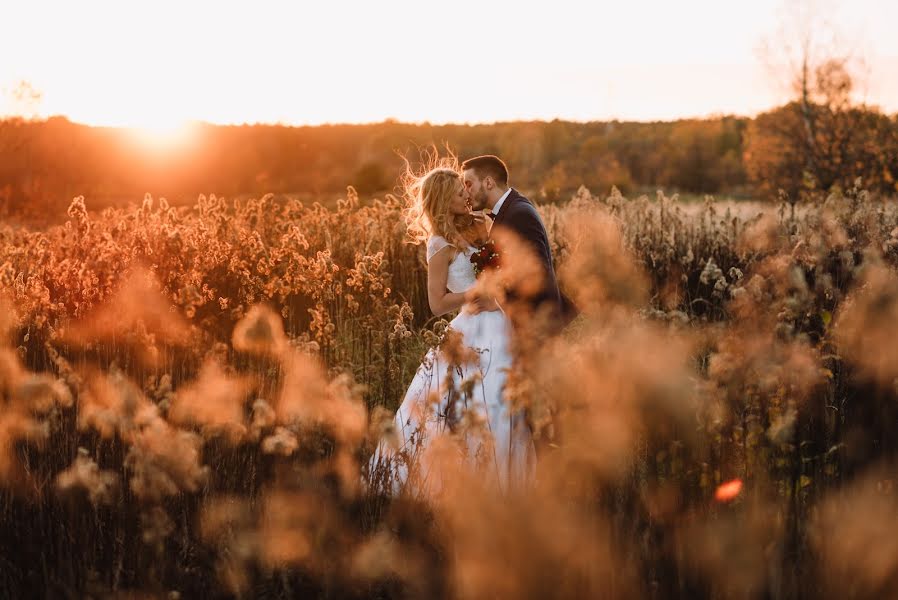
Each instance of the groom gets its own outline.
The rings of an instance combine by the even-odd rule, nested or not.
[[[505,257],[502,247],[498,248],[501,262],[535,260],[532,280],[509,290],[505,303],[516,329],[520,324],[537,325],[548,333],[558,333],[576,314],[576,310],[570,300],[559,291],[546,229],[534,205],[514,189],[508,186],[509,175],[507,165],[498,157],[491,155],[483,155],[464,161],[461,166],[465,187],[468,193],[474,210],[482,210],[493,221],[490,231],[490,238],[496,232],[504,231],[516,237],[527,256]]]

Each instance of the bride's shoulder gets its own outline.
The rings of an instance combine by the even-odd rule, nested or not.
[[[454,247],[444,236],[434,235],[428,238],[426,247],[427,251],[426,253],[428,261],[438,252],[447,247]]]
[[[426,243],[428,249],[435,248],[440,249],[444,247],[452,245],[445,237],[438,235],[433,235],[428,238]]]

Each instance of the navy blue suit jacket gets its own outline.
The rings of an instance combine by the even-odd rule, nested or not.
[[[547,233],[543,222],[535,206],[518,192],[513,187],[495,217],[491,231],[501,228],[507,228],[519,236],[521,240],[528,244],[541,264],[544,274],[542,290],[528,299],[520,299],[514,290],[509,290],[509,302],[525,300],[533,310],[548,310],[550,315],[562,326],[567,323],[575,316],[577,311],[570,300],[560,292],[554,267]],[[514,257],[504,257],[500,260],[514,260]]]

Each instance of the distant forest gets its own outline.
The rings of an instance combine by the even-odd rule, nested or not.
[[[73,196],[84,195],[91,206],[141,199],[146,192],[174,203],[192,202],[199,194],[256,195],[272,192],[322,198],[341,194],[351,184],[364,196],[394,191],[406,155],[414,164],[423,149],[433,144],[442,150],[448,145],[461,158],[484,153],[499,154],[510,166],[512,184],[543,203],[564,200],[582,184],[601,195],[615,185],[626,194],[662,188],[666,191],[770,198],[793,180],[804,186],[811,167],[826,187],[861,175],[884,191],[892,191],[898,170],[898,119],[865,108],[853,109],[858,126],[844,113],[833,127],[833,139],[819,138],[821,158],[809,154],[817,139],[806,141],[802,107],[787,105],[753,119],[726,117],[668,122],[513,122],[484,125],[415,125],[389,121],[376,124],[291,127],[271,125],[218,126],[199,123],[187,142],[170,147],[143,143],[127,130],[85,126],[57,117],[42,121],[0,120],[0,215],[35,215],[62,212]],[[823,159],[837,162],[833,179],[818,167]],[[861,128],[872,133],[859,136]]]

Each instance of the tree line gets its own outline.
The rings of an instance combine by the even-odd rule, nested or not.
[[[198,194],[255,195],[271,192],[296,194],[319,198],[342,193],[351,184],[364,196],[394,191],[406,157],[413,163],[427,147],[450,148],[461,157],[485,153],[500,155],[509,163],[513,184],[543,203],[564,200],[582,184],[601,195],[614,186],[629,194],[661,188],[669,192],[739,195],[765,199],[784,193],[796,199],[810,192],[850,186],[860,176],[866,189],[894,196],[898,188],[898,115],[889,116],[874,108],[806,97],[751,119],[731,116],[669,122],[511,122],[486,125],[407,124],[391,121],[374,124],[291,127],[272,125],[217,126],[197,123],[183,140],[146,142],[129,130],[81,125],[58,116],[45,120],[6,119],[0,122],[0,214],[37,216],[63,211],[73,196],[85,195],[94,206],[139,199],[148,192],[175,202],[193,201]]]

